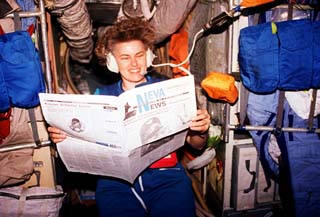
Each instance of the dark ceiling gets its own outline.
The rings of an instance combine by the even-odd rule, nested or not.
[[[87,1],[86,5],[94,26],[108,25],[113,23],[113,22],[116,18],[118,14],[121,4],[117,3],[88,3]]]

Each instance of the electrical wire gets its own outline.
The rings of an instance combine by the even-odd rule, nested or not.
[[[156,64],[152,64],[153,67],[160,67],[164,66],[177,67],[181,70],[188,74],[189,75],[191,75],[191,72],[183,67],[181,66],[184,64],[188,62],[194,50],[196,42],[198,38],[198,36],[204,32],[204,29],[202,29],[198,31],[195,35],[193,41],[192,46],[188,55],[185,60],[178,64],[168,63]]]
[[[72,79],[70,72],[70,67],[69,60],[70,54],[69,56],[70,50],[68,46],[65,52],[64,61],[64,70],[66,77],[67,82],[70,86],[70,87],[74,93],[79,94],[81,94],[77,87],[75,85]]]
[[[234,19],[234,14],[237,12],[241,12],[240,6],[238,6],[229,11],[225,11],[217,16],[217,17],[212,18],[208,23],[203,26],[203,28],[196,33],[193,40],[192,46],[188,55],[185,60],[178,64],[168,63],[158,64],[154,65],[152,64],[153,67],[159,67],[164,66],[177,67],[189,75],[191,74],[191,72],[183,67],[181,66],[186,63],[190,60],[190,58],[193,53],[197,39],[198,39],[199,35],[207,31],[207,30],[217,28],[215,29],[221,28],[232,23]]]

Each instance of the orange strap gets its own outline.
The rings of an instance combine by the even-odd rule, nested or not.
[[[245,0],[243,1],[239,4],[243,7],[253,7],[264,4],[269,3],[275,1],[273,0]]]

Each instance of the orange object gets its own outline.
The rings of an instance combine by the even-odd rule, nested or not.
[[[275,1],[273,0],[245,0],[243,1],[239,4],[243,7],[253,7],[264,4],[269,3]]]
[[[238,96],[238,91],[236,86],[235,85],[235,81],[234,77],[230,75],[225,73],[215,72],[210,72],[206,77],[206,78],[202,80],[201,85],[201,87],[205,90],[209,97],[213,98],[214,99],[221,100],[225,101],[229,103],[233,103],[237,100]]]
[[[171,38],[169,49],[169,56],[171,59],[171,63],[175,64],[179,64],[185,60],[187,58],[188,54],[188,32],[181,28],[178,32],[172,35]],[[185,72],[180,69],[176,67],[172,68],[174,78],[181,77],[187,75]],[[189,68],[189,62],[187,62],[181,66],[184,68],[187,69]]]

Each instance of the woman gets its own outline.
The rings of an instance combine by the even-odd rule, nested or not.
[[[131,217],[141,217],[145,216],[160,217],[166,216],[173,217],[177,216],[190,217],[195,217],[195,207],[191,182],[184,169],[177,159],[176,153],[174,152],[152,164],[150,167],[143,171],[133,184],[115,178],[105,177],[98,180],[96,192],[96,200],[100,216]],[[147,21],[138,18],[136,19],[120,19],[107,31],[97,47],[96,52],[107,56],[107,66],[114,71],[120,71],[121,80],[116,83],[96,90],[95,94],[112,95],[117,96],[123,92],[142,85],[150,84],[164,80],[160,78],[151,76],[147,69],[150,64],[150,50],[154,43],[154,30]],[[210,120],[210,116],[206,110],[198,110],[196,116],[192,120],[189,131],[186,138],[186,142],[196,149],[201,149],[205,146]],[[62,141],[66,138],[66,134],[57,128],[49,127],[48,131],[53,142],[57,143]]]

